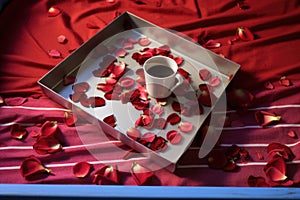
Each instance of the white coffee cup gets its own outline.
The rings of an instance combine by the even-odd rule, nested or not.
[[[177,73],[178,66],[174,60],[168,57],[164,56],[154,56],[145,61],[143,67],[145,74],[145,76],[146,88],[150,96],[154,97],[155,98],[165,98],[169,96],[183,81],[183,79],[181,75]]]

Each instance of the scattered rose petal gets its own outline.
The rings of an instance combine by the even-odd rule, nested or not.
[[[121,58],[124,58],[126,56],[127,52],[124,48],[119,48],[115,50],[115,55]]]
[[[163,106],[167,105],[168,99],[166,98],[158,98],[157,97],[156,102],[162,106]]]
[[[76,80],[76,77],[72,75],[65,75],[63,78],[63,82],[64,86],[71,85],[69,84],[74,84]]]
[[[181,112],[181,108],[182,106],[179,102],[175,101],[173,101],[171,107],[172,105],[172,109],[177,112]]]
[[[48,55],[52,57],[53,58],[61,58],[62,57],[61,52],[55,49],[52,49],[48,51]]]
[[[156,136],[157,135],[151,132],[148,132],[144,134],[141,138],[139,142],[144,145],[146,145],[153,142],[155,140]]]
[[[131,127],[127,129],[126,133],[128,137],[136,141],[140,139],[141,137],[141,133],[139,129],[132,127]]]
[[[91,103],[91,107],[102,107],[106,105],[105,99],[99,96],[95,96],[97,97],[90,97],[89,99]]]
[[[88,83],[86,82],[81,82],[79,83],[78,83],[74,85],[73,86],[72,88],[75,93],[83,93],[87,92],[90,87]]]
[[[48,121],[44,122],[41,128],[41,136],[45,136],[46,137],[51,136],[55,136],[57,134],[58,130],[58,126],[57,121]]]
[[[294,156],[290,148],[287,146],[286,145],[274,142],[273,142],[269,144],[267,148],[267,154],[268,152],[271,156],[273,153],[273,157],[281,157],[286,160],[291,160]]]
[[[253,187],[269,187],[269,185],[270,184],[266,183],[265,178],[264,178],[260,176],[256,177],[251,175],[248,178],[248,186]]]
[[[266,89],[271,90],[275,88],[273,84],[269,81],[265,83],[264,86]]]
[[[40,137],[33,146],[34,150],[39,154],[43,155],[48,154],[52,154],[54,153],[62,150],[62,147],[59,141],[53,137]]]
[[[64,120],[67,126],[72,127],[70,126],[74,126],[77,121],[78,120],[76,114],[75,116],[73,112],[66,111],[64,114]]]
[[[178,56],[178,57],[173,58],[178,66],[180,66],[183,62],[183,58]]]
[[[136,120],[135,125],[136,126],[146,126],[152,123],[153,118],[151,117],[153,116],[147,115],[140,115],[140,117]]]
[[[272,123],[280,121],[281,117],[279,116],[277,116],[273,113],[268,112],[264,111],[258,111],[256,112],[255,113],[255,118],[257,122],[260,126],[266,126],[272,124]]]
[[[276,165],[272,167],[270,162],[267,165],[271,165],[264,168],[267,177],[272,181],[274,182],[278,182],[285,181],[287,178],[286,174],[285,176],[286,170],[286,169],[284,161],[282,159],[278,159],[278,157],[276,161],[272,161],[272,165]],[[278,162],[284,162],[282,163],[278,164],[280,163]]]
[[[181,134],[178,132],[174,130],[169,131],[166,135],[167,139],[167,141],[168,139],[171,144],[176,144],[180,143],[180,142],[182,138]]]
[[[178,126],[179,130],[185,133],[191,132],[193,129],[193,124],[190,122],[181,122]]]
[[[211,48],[217,48],[221,47],[221,43],[216,41],[217,40],[211,40],[213,39],[209,40],[203,45],[205,48],[213,49]]]
[[[293,130],[289,130],[287,134],[288,134],[289,137],[293,138],[297,138],[297,135],[295,131]]]
[[[101,92],[107,93],[112,92],[114,89],[114,85],[106,84],[102,83],[98,83],[100,84],[97,84],[97,89],[103,91]]]
[[[166,126],[167,121],[163,118],[156,118],[154,121],[154,127],[158,129],[162,129],[161,130],[165,128]]]
[[[123,77],[120,81],[120,85],[122,88],[126,88],[127,89],[132,87],[135,83],[135,82],[132,78],[126,77],[124,79]]]
[[[92,165],[90,163],[86,162],[80,162],[76,163],[73,167],[73,174],[78,178],[83,178],[89,175],[90,172],[92,168]]]
[[[19,106],[23,104],[27,101],[27,98],[19,97],[7,97],[9,98],[5,98],[4,101],[6,105],[11,106]]]
[[[148,183],[148,182],[152,180],[150,179],[154,177],[154,173],[145,167],[141,165],[136,162],[133,162],[132,166],[130,171],[133,178],[137,185],[144,185]]]
[[[67,39],[65,35],[59,35],[57,38],[58,43],[65,44],[67,41]]]
[[[217,97],[213,94],[215,93],[211,93],[208,91],[202,91],[199,96],[198,98],[198,102],[202,105],[209,107],[210,107],[217,101]]]
[[[104,118],[103,121],[109,125],[113,127],[117,126],[116,125],[116,119],[114,115],[112,115],[114,114],[110,115]]]
[[[140,68],[135,71],[137,72],[135,72],[137,76],[144,77],[145,76],[144,69],[142,68]]]
[[[219,86],[221,81],[220,81],[219,77],[213,77],[209,79],[208,82],[212,87],[216,87]]]
[[[164,112],[164,108],[159,104],[155,104],[151,106],[150,109],[153,113],[159,116],[161,116]]]
[[[26,136],[27,138],[28,132],[25,128],[18,124],[13,124],[12,126],[11,124],[10,131],[11,137],[14,139],[21,140],[25,138]]]
[[[51,170],[45,167],[40,160],[36,157],[32,155],[30,156],[25,158],[22,162],[20,168],[21,175],[27,179],[31,179],[34,175],[35,178],[42,178],[46,175],[51,173]]]
[[[227,99],[230,105],[238,107],[246,108],[247,107],[251,104],[254,99],[254,96],[248,91],[244,89],[233,89],[227,93]]]
[[[224,171],[234,171],[237,167],[237,163],[233,160],[229,160],[228,162],[223,168]]]
[[[4,105],[4,102],[3,97],[0,96],[0,106]]]
[[[70,95],[69,96],[69,97],[73,102],[78,103],[79,102],[82,95],[84,95],[84,93],[74,93]]]
[[[177,72],[186,79],[188,79],[190,75],[187,71],[182,68],[178,68]]]
[[[119,177],[119,172],[116,167],[114,167],[111,165],[105,166],[107,165],[103,165],[95,172],[93,180],[93,183],[99,185],[116,185],[120,184]]]
[[[138,40],[138,44],[142,46],[147,46],[152,42],[147,38],[139,38]]]
[[[263,160],[264,158],[261,152],[256,152],[257,156],[259,160]]]
[[[174,113],[170,114],[167,118],[167,122],[171,124],[172,125],[174,125],[180,122],[181,120],[181,118],[177,113]]]
[[[282,76],[279,81],[280,85],[287,87],[292,85],[291,81],[284,76]]]
[[[209,70],[205,69],[201,69],[199,72],[199,76],[201,80],[205,81],[209,80],[212,76],[211,72]]]
[[[31,131],[29,135],[33,138],[38,138],[40,135],[40,133],[35,131]]]
[[[87,24],[86,22],[86,27],[90,29],[97,29],[101,28],[97,25],[93,23],[88,22]]]
[[[250,41],[254,40],[254,36],[250,30],[246,27],[238,27],[237,30],[237,35],[239,38],[240,39],[243,41]]]
[[[48,17],[54,17],[60,14],[61,12],[61,10],[57,7],[52,6],[52,7],[49,8],[48,13]]]
[[[158,137],[155,137],[154,141],[150,144],[149,148],[154,151],[159,152],[161,152],[167,149],[168,145],[167,147],[167,141],[162,137],[160,136],[156,136]]]
[[[220,149],[214,149],[209,153],[208,158],[208,165],[210,168],[217,169],[222,169],[228,164],[228,160],[226,155],[224,151]]]

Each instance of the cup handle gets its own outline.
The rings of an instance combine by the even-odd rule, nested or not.
[[[171,89],[172,92],[180,85],[183,83],[183,78],[180,74],[176,74],[175,77],[177,80],[177,82]]]

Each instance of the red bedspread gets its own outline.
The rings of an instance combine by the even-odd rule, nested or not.
[[[38,80],[63,59],[48,56],[48,51],[52,49],[59,50],[64,58],[114,19],[120,13],[128,11],[160,26],[182,32],[204,46],[209,39],[222,46],[210,49],[241,65],[240,69],[228,89],[228,94],[236,89],[250,92],[254,98],[246,108],[241,109],[236,106],[230,106],[227,114],[232,124],[224,129],[217,145],[218,153],[228,151],[229,147],[235,144],[241,148],[235,161],[238,166],[233,170],[227,169],[214,169],[210,166],[207,158],[198,159],[199,137],[181,158],[174,173],[162,169],[154,172],[155,179],[149,182],[150,185],[194,185],[217,186],[248,186],[249,176],[254,180],[259,176],[267,183],[256,185],[299,185],[300,179],[300,92],[300,23],[300,2],[296,0],[277,0],[267,1],[251,0],[132,0],[125,1],[117,0],[88,0],[84,1],[74,0],[26,0],[12,0],[4,9],[0,16],[0,82],[0,94],[4,101],[0,109],[0,183],[33,183],[92,184],[93,174],[103,164],[121,165],[134,163],[134,158],[125,161],[124,155],[112,154],[109,149],[119,142],[112,139],[110,143],[99,144],[103,150],[100,161],[94,158],[82,143],[75,127],[68,127],[63,120],[66,110],[45,96],[37,84]],[[40,155],[35,152],[32,147],[36,139],[32,134],[41,130],[41,124],[48,120],[58,122],[58,126],[64,137],[63,150],[54,154]],[[51,169],[53,174],[33,180],[27,180],[21,176],[20,167],[23,159],[31,155],[37,156],[46,167]],[[95,169],[87,178],[76,178],[72,171],[74,164],[84,161],[92,163]],[[263,128],[255,118],[256,111],[266,111],[281,117],[280,121]],[[13,124],[18,124],[26,129],[30,134],[23,140],[12,139],[10,131]],[[238,27],[247,27],[254,36],[254,39],[234,41]],[[137,183],[130,172],[121,172],[119,184],[136,185]],[[48,17],[48,9],[53,6],[63,12],[53,17]],[[76,128],[87,132],[97,130],[91,125],[83,124]],[[62,45],[56,41],[58,35],[65,35],[68,41]],[[268,152],[267,147],[272,143],[281,143],[276,148],[272,148],[274,154]],[[294,156],[284,156],[291,151]],[[254,181],[254,185],[262,182]],[[271,158],[275,155],[280,159]]]

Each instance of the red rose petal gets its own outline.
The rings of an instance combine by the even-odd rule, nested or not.
[[[51,171],[50,169],[46,168],[38,158],[32,155],[33,156],[26,157],[22,162],[20,168],[21,175],[27,179],[30,179],[30,177],[35,176],[35,177],[40,175],[40,179],[41,178],[45,177],[43,175],[49,174]]]
[[[201,80],[206,81],[210,79],[212,75],[210,71],[206,69],[201,69],[199,72],[199,76]]]
[[[189,78],[189,74],[190,75],[187,71],[182,68],[178,68],[177,72],[181,75],[186,79]]]
[[[71,100],[77,103],[80,101],[81,97],[82,96],[86,94],[83,93],[73,93],[75,94],[71,94],[69,97]]]
[[[97,97],[90,97],[89,99],[91,103],[91,107],[101,107],[106,105],[105,99],[99,96],[95,96]]]
[[[171,124],[172,125],[174,125],[180,122],[181,120],[181,118],[177,113],[174,113],[170,114],[167,118],[167,122]]]
[[[148,183],[151,179],[153,176],[154,178],[154,173],[148,169],[141,165],[136,162],[135,161],[132,165],[131,169],[130,171],[133,178],[137,185],[144,185]]]
[[[152,42],[147,38],[139,38],[138,40],[138,44],[142,46],[147,46]]]
[[[119,177],[119,172],[116,167],[111,166],[113,165],[105,166],[107,165],[103,165],[95,172],[94,176],[93,181],[94,184],[103,185],[115,185],[120,184]]]
[[[25,138],[26,136],[27,138],[28,132],[25,128],[18,124],[13,124],[12,126],[11,124],[10,131],[11,137],[14,139],[21,140]]]
[[[179,102],[175,101],[173,101],[171,107],[172,105],[172,109],[177,112],[181,112],[181,108],[182,106]]]
[[[69,112],[67,110],[64,114],[64,120],[67,126],[72,127],[70,126],[74,126],[78,119],[77,119],[76,115],[73,114],[73,112]]]
[[[155,137],[155,140],[150,144],[149,148],[154,151],[159,152],[161,152],[167,149],[168,145],[167,147],[167,142],[163,137],[159,136]]]
[[[271,90],[275,88],[273,84],[272,83],[268,81],[268,82],[265,83],[264,86],[266,89]]]
[[[162,129],[161,130],[165,128],[166,126],[167,121],[163,118],[158,118],[154,120],[154,127],[158,129]]]
[[[139,129],[132,127],[131,127],[127,129],[126,133],[128,137],[132,139],[137,141],[138,140],[141,138],[141,133]]]
[[[297,135],[295,131],[291,130],[289,130],[287,134],[288,134],[289,137],[293,138],[297,138]]]
[[[53,58],[61,58],[62,57],[61,52],[55,49],[52,49],[48,51],[48,55],[52,57]]]
[[[149,143],[153,142],[156,137],[156,134],[155,134],[151,132],[149,132],[145,133],[142,137],[141,136],[140,143],[145,145]]]
[[[6,105],[11,106],[19,106],[23,104],[27,101],[27,98],[19,97],[7,97],[9,98],[5,98],[4,101]]]
[[[81,82],[79,83],[78,83],[74,85],[73,86],[72,88],[75,93],[83,93],[87,92],[90,87],[88,83],[86,82]]]
[[[115,50],[115,55],[121,58],[124,58],[126,56],[127,52],[126,50],[122,48],[119,48]]]
[[[193,129],[193,124],[190,122],[181,122],[178,126],[179,130],[185,133],[191,132]]]
[[[126,88],[127,89],[132,87],[133,85],[134,87],[135,82],[132,78],[126,77],[124,79],[123,77],[120,81],[120,85],[122,88]]]
[[[126,68],[126,63],[122,62],[117,63],[119,64],[114,65],[114,66],[111,72],[112,77],[117,77],[117,78],[121,77],[124,73]]]
[[[208,158],[208,165],[210,168],[217,169],[222,169],[228,164],[228,160],[226,155],[224,151],[220,149],[214,149],[209,153]]]
[[[178,66],[180,66],[183,62],[183,58],[181,57],[176,57],[174,58],[173,58]]]
[[[87,28],[92,29],[99,29],[100,27],[93,23],[87,22],[86,25]]]
[[[282,76],[279,81],[280,85],[287,87],[292,85],[291,81],[284,76]]]
[[[203,105],[209,107],[210,107],[216,102],[217,98],[214,94],[215,93],[210,93],[207,91],[202,91],[199,96],[198,98],[198,102]]]
[[[293,157],[294,156],[293,153],[289,147],[283,144],[272,142],[274,143],[270,143],[267,148],[267,153],[271,154],[274,153],[275,153],[276,156],[274,157],[281,157],[286,160],[291,160]]]
[[[159,104],[155,104],[151,106],[150,109],[153,113],[159,116],[161,116],[164,112],[164,108]]]
[[[145,76],[144,69],[142,68],[140,68],[135,71],[137,72],[135,72],[137,76],[144,77]]]
[[[92,168],[92,165],[90,163],[86,162],[80,162],[76,163],[73,167],[73,174],[78,178],[83,178],[89,175],[90,172]]]
[[[168,99],[166,98],[157,98],[156,101],[159,105],[163,106],[167,105]]]
[[[0,106],[4,105],[4,102],[3,97],[0,96]]]
[[[120,98],[118,94],[111,92],[107,93],[105,93],[104,96],[107,100],[120,100]]]
[[[254,36],[250,30],[246,27],[238,27],[237,30],[237,35],[239,38],[240,39],[243,41],[250,41],[254,40]]]
[[[251,104],[254,99],[254,96],[248,91],[244,89],[233,89],[227,93],[227,99],[230,105],[238,107],[242,107],[243,108],[247,107]]]
[[[277,116],[273,113],[268,112],[264,111],[258,111],[256,112],[255,113],[255,118],[257,122],[260,126],[266,126],[272,124],[272,123],[280,121],[281,117],[279,116]]]
[[[65,44],[67,41],[67,39],[65,35],[59,35],[57,38],[57,42],[63,44]]]
[[[136,108],[134,109],[140,110],[144,110],[149,108],[149,101],[134,101],[136,102],[132,102],[132,105]]]
[[[248,178],[248,186],[253,187],[269,187],[269,184],[266,183],[265,178],[264,178],[260,176],[256,177],[251,175]]]
[[[174,130],[169,131],[166,135],[167,139],[169,140],[171,144],[176,144],[180,143],[180,142],[182,139],[182,137],[180,133]]]
[[[64,86],[65,86],[75,83],[76,79],[76,77],[72,75],[65,75],[63,78],[63,82]]]
[[[29,135],[33,138],[38,138],[40,135],[40,133],[35,131],[31,131]]]
[[[220,81],[219,77],[213,77],[208,80],[209,85],[213,86],[211,87],[216,87],[220,85],[221,81]]]
[[[104,118],[103,121],[109,125],[113,127],[117,126],[116,125],[116,119],[114,115],[112,115],[114,114],[110,115]]]
[[[40,137],[33,146],[34,150],[39,154],[43,155],[48,154],[52,154],[54,153],[62,150],[62,147],[59,141],[53,137]]]
[[[58,126],[57,121],[48,121],[44,122],[41,128],[41,136],[45,136],[46,137],[51,136],[55,136],[57,134],[58,130]]]
[[[261,152],[256,152],[257,156],[259,160],[263,160],[264,158]]]
[[[61,12],[61,10],[57,7],[52,6],[52,7],[49,8],[48,13],[48,17],[54,17],[60,14]]]
[[[283,181],[287,179],[287,176],[276,168],[274,167],[269,167],[265,172],[268,178],[269,176],[270,180],[275,181],[273,182]]]
[[[107,93],[112,92],[114,89],[114,85],[106,84],[102,83],[98,83],[100,84],[97,84],[97,89],[103,91],[101,92]]]
[[[211,40],[213,39],[209,40],[203,45],[205,48],[213,49],[211,48],[217,48],[221,47],[221,43],[216,41],[217,40]]]

